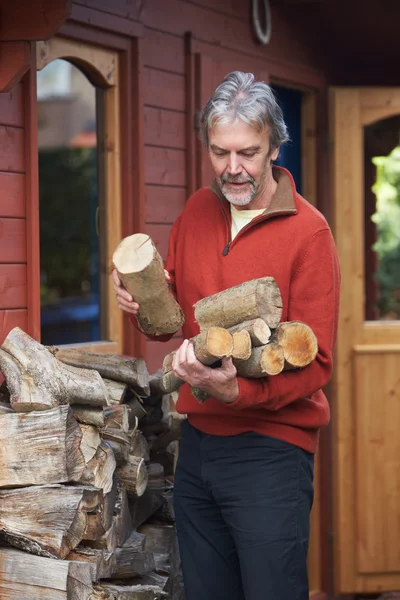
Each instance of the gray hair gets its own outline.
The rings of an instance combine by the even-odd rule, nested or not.
[[[253,74],[235,71],[226,76],[208,101],[203,110],[200,119],[200,138],[208,149],[209,142],[208,132],[214,125],[230,124],[239,119],[261,131],[268,127],[270,136],[270,152],[290,140],[281,109],[270,86],[262,82],[256,82]]]

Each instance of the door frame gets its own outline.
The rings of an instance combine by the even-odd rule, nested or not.
[[[111,211],[109,218],[114,220],[113,230],[118,234],[109,237],[110,253],[121,238],[144,230],[145,216],[143,104],[143,92],[141,50],[141,42],[138,37],[130,38],[93,27],[87,27],[73,21],[67,21],[57,34],[57,38],[75,44],[81,43],[115,53],[118,57],[118,93],[110,94],[108,106],[108,135],[112,136],[119,147],[119,151],[109,153],[109,163],[118,165],[118,169],[109,171],[116,178],[108,182],[107,187],[117,186],[121,198],[120,209],[117,213]],[[38,150],[37,138],[36,63],[34,59],[28,75],[29,89],[26,113],[29,120],[30,142],[30,172],[27,181],[27,241],[30,252],[28,291],[29,304],[28,309],[29,329],[36,339],[40,339],[40,293],[39,280],[40,266],[39,243],[39,200],[37,154]],[[126,315],[122,315],[116,303],[110,277],[107,294],[112,319],[109,325],[109,331],[113,338],[110,345],[109,340],[85,345],[85,349],[100,352],[121,352],[139,357],[145,357],[145,340],[134,328]],[[106,266],[111,273],[111,263]],[[33,43],[33,56],[36,47]]]

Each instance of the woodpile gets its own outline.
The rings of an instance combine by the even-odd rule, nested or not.
[[[0,390],[0,599],[5,600],[151,600],[183,597],[172,502],[173,474],[176,460],[181,418],[176,414],[174,397],[164,394],[161,372],[150,377],[143,361],[121,357],[90,354],[74,349],[45,348],[16,327],[7,337],[0,350],[0,368],[6,379]]]
[[[317,339],[311,328],[306,324],[298,321],[280,322],[282,314],[282,300],[278,286],[272,277],[265,277],[241,284],[205,298],[195,304],[195,316],[200,328],[200,334],[191,339],[197,359],[205,365],[218,367],[222,357],[232,357],[239,376],[250,378],[257,378],[277,375],[283,371],[307,367],[315,358],[318,351]],[[175,375],[173,369],[174,351],[163,359],[163,388],[166,393],[176,390],[185,382]],[[192,393],[197,400],[203,402],[210,396],[200,390],[192,388]]]

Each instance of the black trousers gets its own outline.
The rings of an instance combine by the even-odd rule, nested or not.
[[[187,600],[308,600],[307,554],[309,537],[309,517],[313,499],[313,456],[298,447],[277,439],[250,432],[235,436],[226,437],[203,434],[185,421],[182,426],[182,439],[175,478],[174,497],[176,524]]]

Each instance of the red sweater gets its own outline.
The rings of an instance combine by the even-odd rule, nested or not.
[[[324,217],[296,192],[295,185],[290,173],[284,169],[274,167],[274,176],[278,183],[277,190],[268,209],[242,229],[231,243],[231,220],[229,204],[220,194],[218,188],[202,188],[191,197],[172,228],[166,267],[171,276],[177,299],[185,314],[184,337],[189,338],[200,332],[194,317],[193,305],[200,299],[249,280],[266,276],[273,276],[281,292],[283,303],[282,321],[300,320],[309,325],[317,337],[319,350],[316,359],[306,368],[259,379],[238,378],[239,397],[233,404],[225,404],[212,398],[201,404],[193,397],[187,384],[181,387],[177,407],[179,413],[186,413],[191,424],[205,433],[224,436],[253,431],[279,438],[313,452],[317,449],[319,428],[329,422],[330,412],[327,400],[321,389],[330,379],[338,319],[340,274],[337,253],[329,227]]]

